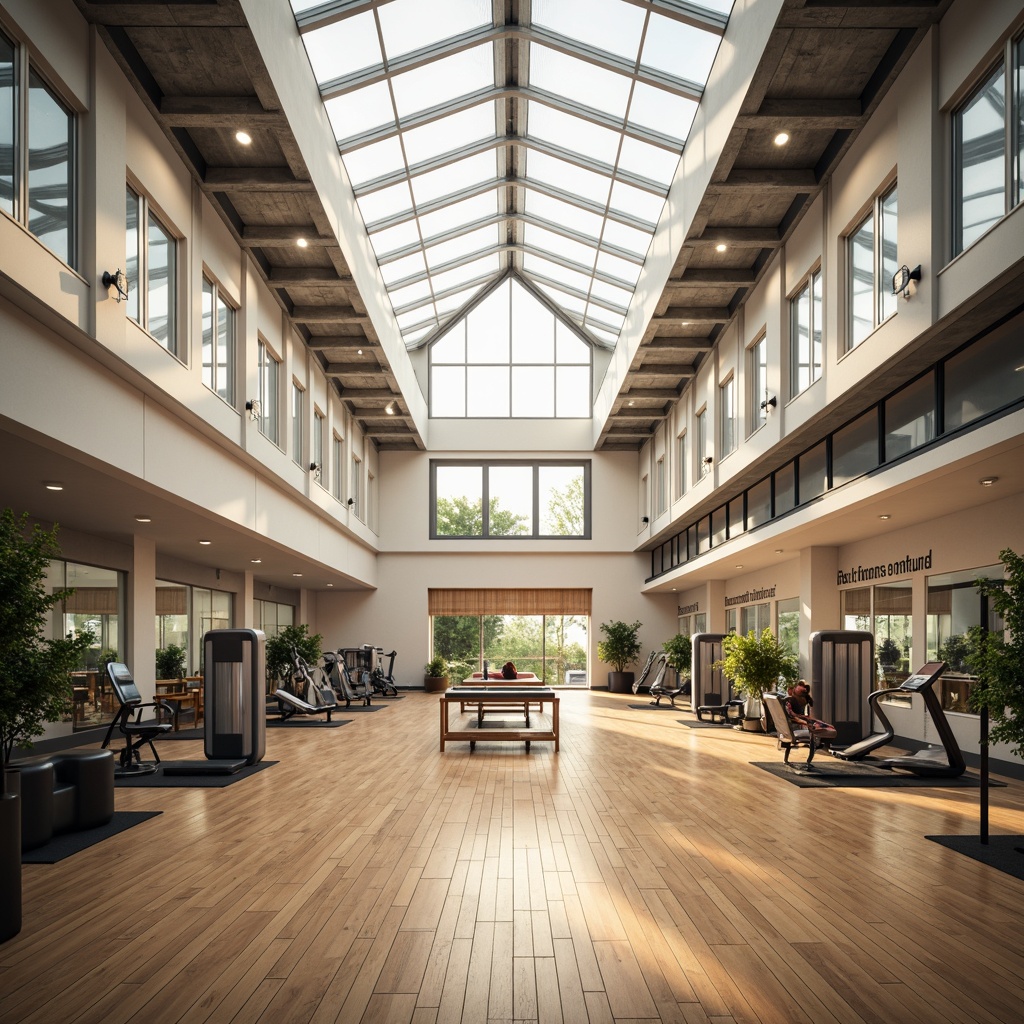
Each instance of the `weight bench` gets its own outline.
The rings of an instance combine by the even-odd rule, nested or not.
[[[711,715],[711,722],[715,722],[717,717],[722,724],[728,721],[741,721],[745,702],[739,698],[722,703],[720,693],[708,692],[704,696],[707,703],[696,707],[696,714],[698,721],[703,721],[703,714]]]
[[[810,730],[800,727],[795,727],[780,696],[773,693],[764,693],[762,700],[777,734],[778,742],[778,749],[784,750],[784,763],[788,764],[791,750],[795,747],[808,746],[808,755],[803,767],[807,770],[814,767],[810,764],[820,743]]]
[[[676,680],[680,683],[675,688],[667,687],[664,681],[669,667],[666,659],[662,664],[658,673],[649,690],[651,696],[656,698],[651,702],[652,706],[660,707],[661,698],[667,698],[674,709],[676,706],[675,701],[676,697],[683,696],[688,693],[690,686],[690,680],[686,679],[682,681]]]
[[[331,714],[338,706],[337,701],[333,704],[313,705],[286,690],[278,688],[273,695],[278,701],[280,721],[284,722],[297,715],[307,715],[326,714],[327,723],[331,721]]]

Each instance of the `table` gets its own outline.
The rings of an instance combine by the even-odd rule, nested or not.
[[[440,750],[444,752],[446,741],[468,741],[472,752],[477,740],[524,741],[529,752],[531,741],[553,741],[555,752],[559,751],[559,698],[550,687],[494,686],[477,688],[462,686],[448,689],[439,699],[440,725]],[[489,710],[507,710],[521,708],[525,721],[523,728],[486,728],[483,715]],[[450,720],[450,707],[457,703],[462,711],[468,703],[477,708],[476,728],[453,729]],[[553,705],[549,728],[547,720],[532,724],[530,718],[530,706],[537,703],[542,709],[545,702]]]
[[[175,712],[173,718],[173,731],[179,731],[179,723],[180,713],[183,705],[190,703],[194,710],[194,722],[198,727],[199,713],[199,693],[195,691],[180,691],[176,692],[157,694],[157,701],[165,701],[173,703],[175,707]]]

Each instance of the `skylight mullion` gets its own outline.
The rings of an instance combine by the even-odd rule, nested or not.
[[[644,191],[663,197],[667,195],[668,189],[665,184],[654,179],[620,169],[616,171],[612,166],[591,159],[553,143],[527,136],[515,141],[527,148],[565,161],[579,167],[610,178],[614,177]]]
[[[440,291],[434,291],[433,300],[440,301],[464,291],[477,288],[489,283],[495,279],[496,274],[492,273],[464,281]],[[407,313],[431,301],[431,298],[412,302],[395,309],[396,315]]]
[[[422,244],[423,249],[454,239],[468,233],[490,225],[505,221],[508,215],[502,212],[495,211],[495,213],[461,225],[431,237],[423,239]],[[383,265],[408,255],[422,248],[418,243],[414,245],[408,245],[384,254],[378,254],[378,262]]]
[[[689,2],[689,0],[623,0],[627,3],[671,18],[718,35],[723,35],[728,21],[728,16],[704,7],[698,3]]]
[[[505,146],[515,144],[517,140],[506,137],[497,136],[471,143],[463,147],[440,154],[436,157],[397,171],[390,172],[365,182],[354,189],[357,198],[398,183],[403,180],[431,172],[472,156]]]
[[[393,0],[331,0],[329,2],[310,8],[295,17],[300,33],[304,33],[377,8]]]
[[[620,278],[598,272],[591,266],[582,265],[568,258],[559,255],[551,251],[540,248],[531,244],[516,244],[508,247],[518,251],[531,254],[555,264],[584,275],[589,278],[594,277],[629,290],[634,290],[635,285]]]
[[[600,248],[628,261],[642,265],[645,257],[630,250],[606,243],[602,243],[599,239],[571,229],[557,222],[527,212],[510,215],[506,214],[505,217],[545,229],[579,243],[596,249]]]
[[[392,227],[415,218],[419,215],[424,216],[460,202],[508,185],[510,183],[505,179],[494,178],[416,206],[379,220],[366,224],[366,229],[369,234]]]
[[[697,82],[643,65],[578,41],[553,31],[534,26],[527,30],[520,30],[520,34],[531,42],[544,46],[608,71],[622,75],[636,81],[640,81],[680,96],[699,101],[703,93],[703,87]]]
[[[534,281],[555,289],[582,301],[586,303],[588,299],[587,293],[554,279],[541,274],[536,271],[524,271],[524,274]],[[590,304],[599,306],[619,315],[625,316],[629,308],[618,306],[613,302],[602,297],[594,296],[589,296]]]

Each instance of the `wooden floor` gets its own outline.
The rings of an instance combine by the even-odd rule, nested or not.
[[[118,789],[118,810],[163,810],[163,814],[56,865],[25,866],[23,934],[0,948],[0,1020],[5,1024],[260,1022],[595,1022],[626,1021],[928,1024],[1024,1021],[1024,883],[926,841],[925,834],[977,833],[977,789],[800,790],[748,764],[780,757],[771,739],[742,732],[686,729],[682,713],[628,710],[629,697],[580,692],[563,696],[561,754],[537,742],[528,756],[519,744],[456,745],[438,753],[436,696],[414,694],[338,729],[268,731],[267,757],[281,763],[226,789]],[[1024,833],[1024,783],[993,791],[993,832]],[[201,757],[200,741],[163,743],[165,758]]]

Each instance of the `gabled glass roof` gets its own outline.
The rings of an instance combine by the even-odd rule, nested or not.
[[[495,22],[491,0],[292,0],[297,22],[406,344],[427,343],[484,288],[512,269],[530,282],[598,343],[612,346],[618,337],[732,6],[732,0],[539,0],[510,6],[518,22]]]

